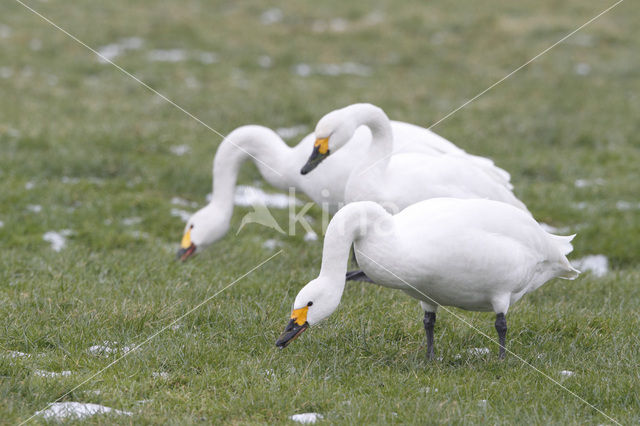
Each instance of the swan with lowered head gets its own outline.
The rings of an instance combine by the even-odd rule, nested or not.
[[[396,212],[416,202],[431,198],[442,197],[465,198],[483,198],[505,202],[526,211],[526,206],[513,194],[508,173],[497,167],[488,159],[470,155],[461,150],[447,152],[442,155],[431,155],[427,153],[394,153],[394,146],[403,146],[403,140],[396,138],[391,129],[389,120],[383,110],[371,104],[354,104],[344,108],[330,112],[319,121],[315,130],[316,141],[312,153],[307,162],[301,169],[301,173],[306,175],[332,156],[338,154],[350,145],[349,140],[354,131],[364,125],[370,129],[372,136],[367,153],[350,174],[345,186],[345,202],[362,201],[376,201],[392,212]],[[316,173],[330,174],[331,170],[320,167]]]
[[[393,216],[375,202],[355,202],[344,207],[332,218],[325,235],[320,275],[302,288],[295,299],[290,321],[275,345],[283,348],[306,329],[329,316],[339,305],[345,285],[345,276],[350,248],[353,243],[358,265],[378,285],[402,290],[419,300],[425,315],[424,320],[429,358],[433,358],[433,333],[438,306],[451,306],[474,311],[493,311],[496,315],[495,325],[499,339],[499,356],[503,359],[507,329],[506,316],[509,307],[523,296],[539,287],[552,278],[574,279],[580,273],[571,266],[565,255],[572,251],[571,241],[574,236],[558,236],[547,233],[529,214],[511,205],[490,200],[471,199],[436,198],[416,203]]]
[[[356,163],[365,156],[371,139],[371,131],[365,126],[353,130],[349,138],[352,142],[324,162],[323,167],[327,173],[302,176],[298,173],[297,165],[303,163],[312,147],[315,139],[313,133],[307,136],[295,147],[288,146],[277,133],[266,127],[255,125],[241,126],[231,132],[220,145],[216,153],[213,164],[213,191],[210,203],[195,213],[187,222],[178,255],[184,261],[196,252],[220,239],[228,232],[230,220],[233,212],[235,187],[240,166],[248,159],[253,160],[263,178],[273,186],[285,190],[292,187],[303,192],[324,209],[334,214],[344,202],[345,183]],[[401,151],[406,152],[418,151],[433,154],[438,154],[455,152],[464,154],[464,152],[445,139],[426,129],[406,123],[391,121],[390,128],[394,138],[403,141]]]

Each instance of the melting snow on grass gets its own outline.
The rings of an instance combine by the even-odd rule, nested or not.
[[[150,61],[161,62],[178,62],[185,61],[188,56],[186,51],[182,49],[157,49],[155,50],[151,50],[148,54],[148,58]]]
[[[282,246],[282,243],[274,239],[267,239],[262,245],[262,247],[269,250],[273,250],[277,248],[278,247]]]
[[[86,350],[93,355],[103,356],[107,356],[111,354],[117,353],[120,351],[123,355],[133,349],[132,347],[128,346],[118,347],[118,342],[105,341],[100,345],[94,345]]]
[[[182,156],[190,152],[191,148],[187,145],[178,145],[170,147],[170,151],[175,155],[178,156]]]
[[[192,215],[193,214],[182,209],[172,208],[170,212],[171,215],[175,217],[179,217],[184,223],[188,222],[188,221]]]
[[[283,20],[284,15],[281,9],[276,8],[272,8],[263,12],[260,18],[261,23],[264,25],[271,25],[279,22]]]
[[[318,239],[318,235],[313,231],[308,231],[304,236],[304,241],[310,242],[311,241],[315,241]]]
[[[595,179],[577,179],[574,183],[575,187],[578,188],[583,188],[593,186],[601,186],[605,184],[605,180],[601,178],[597,178]]]
[[[323,419],[323,415],[322,415],[318,413],[302,413],[300,414],[296,414],[289,417],[291,420],[304,424],[311,424],[316,423],[317,420],[319,420]]]
[[[7,38],[11,36],[12,32],[12,28],[4,24],[0,24],[0,38]]]
[[[51,404],[46,410],[36,412],[36,416],[41,416],[46,420],[53,420],[80,419],[90,417],[97,414],[104,414],[108,413],[131,416],[132,412],[123,411],[104,406],[98,404],[74,402],[60,402]]]
[[[50,231],[46,232],[43,236],[43,240],[50,243],[53,250],[57,252],[61,251],[66,245],[66,237],[70,236],[73,231],[65,229],[58,232],[54,231]]]
[[[0,222],[0,228],[4,227],[4,223],[1,219]]]
[[[198,207],[198,203],[196,202],[191,202],[182,198],[178,197],[173,197],[171,200],[171,204],[176,205],[194,208]]]
[[[562,376],[566,376],[569,377],[574,375],[575,373],[572,371],[567,370],[564,370],[560,371],[560,373]]]
[[[352,62],[347,62],[340,64],[321,64],[313,66],[308,64],[302,63],[295,65],[294,69],[294,73],[300,76],[305,77],[309,76],[313,74],[330,76],[347,75],[354,75],[364,77],[370,76],[372,72],[371,68],[365,65]]]
[[[635,210],[640,209],[640,203],[634,203],[626,201],[620,201],[616,202],[616,208],[621,211]]]
[[[30,354],[21,352],[19,351],[8,351],[4,356],[4,357],[9,358],[30,358],[31,356]]]
[[[236,187],[234,201],[235,205],[249,207],[247,206],[262,205],[269,207],[284,209],[289,207],[290,199],[288,195],[275,193],[269,194],[258,188],[241,185]],[[301,205],[300,200],[293,198],[293,203],[296,205]]]
[[[608,266],[608,260],[606,256],[600,254],[596,255],[588,255],[584,257],[571,261],[573,267],[583,272],[590,272],[597,277],[601,277],[607,274],[609,269]]]
[[[139,224],[142,222],[142,218],[138,217],[129,217],[131,218],[126,218],[122,219],[122,224],[126,226],[132,226],[138,224]]]
[[[65,377],[71,376],[73,374],[72,372],[67,370],[59,372],[51,372],[43,370],[35,370],[34,373],[37,376],[48,378]]]
[[[131,37],[122,39],[115,43],[109,44],[99,48],[97,50],[99,54],[99,63],[108,63],[128,50],[136,50],[141,48],[143,44],[143,39],[136,37]]]
[[[39,205],[30,204],[26,206],[26,208],[27,210],[33,213],[38,213],[42,211],[42,207],[43,206]]]
[[[166,372],[152,372],[152,377],[155,378],[165,379],[165,380],[169,378],[169,374]]]

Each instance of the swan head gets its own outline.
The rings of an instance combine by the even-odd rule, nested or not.
[[[314,169],[326,158],[333,152],[339,149],[343,146],[352,138],[358,127],[358,123],[348,118],[347,108],[333,111],[325,115],[318,123],[315,130],[316,139],[312,153],[307,162],[301,169],[301,174],[305,175]]]
[[[276,342],[276,346],[283,348],[305,331],[311,325],[318,323],[333,313],[337,308],[340,302],[344,285],[344,281],[341,283],[335,283],[327,278],[320,277],[312,281],[302,288],[295,299],[291,316],[289,322],[281,335]]]
[[[186,224],[184,232],[177,255],[178,259],[184,261],[195,254],[223,237],[229,229],[229,217],[212,203],[193,214]]]

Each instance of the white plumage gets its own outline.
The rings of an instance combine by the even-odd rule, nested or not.
[[[334,214],[344,203],[345,193],[345,185],[349,176],[361,160],[366,157],[371,139],[371,132],[368,127],[362,126],[353,129],[344,148],[327,159],[323,164],[324,173],[315,173],[303,177],[299,172],[299,167],[303,164],[312,148],[315,138],[313,134],[308,134],[296,147],[290,147],[271,129],[256,125],[247,125],[235,129],[223,140],[216,153],[213,166],[213,190],[211,202],[193,215],[187,223],[185,233],[190,230],[190,241],[199,250],[223,237],[227,233],[233,210],[233,202],[237,178],[240,166],[248,159],[252,160],[265,180],[275,187],[285,190],[293,188],[304,193],[324,209]],[[467,156],[480,163],[488,163],[492,164],[490,160],[468,155],[449,141],[426,129],[406,123],[393,121],[388,124],[394,139],[404,142],[395,149],[396,152],[420,152],[432,155],[452,154],[461,157]],[[508,173],[495,168],[497,173],[505,174],[508,183]],[[194,253],[196,249],[189,251],[187,256],[182,255],[184,259]]]
[[[319,140],[328,139],[328,153],[324,157],[315,153],[303,169],[303,173],[308,173],[318,166],[318,170],[310,174],[332,175],[332,169],[319,165],[323,158],[327,161],[358,141],[348,141],[356,129],[366,126],[371,130],[372,138],[364,160],[352,169],[345,187],[345,202],[376,201],[393,213],[424,199],[440,197],[469,198],[485,198],[508,203],[526,211],[526,206],[513,194],[509,174],[496,166],[489,159],[470,155],[454,146],[435,154],[427,152],[399,152],[393,147],[401,147],[406,143],[416,144],[420,134],[415,134],[402,140],[392,132],[389,119],[381,109],[371,104],[354,104],[325,115],[317,124],[315,134]],[[350,161],[344,155],[342,161]]]
[[[417,203],[392,216],[378,204],[371,202],[358,202],[347,205],[334,216],[325,235],[322,264],[319,276],[300,291],[294,303],[294,312],[312,303],[307,309],[306,321],[312,325],[328,316],[337,308],[344,288],[349,250],[353,242],[358,263],[362,269],[376,284],[402,290],[420,301],[425,313],[425,325],[428,337],[431,328],[430,356],[433,354],[432,336],[436,309],[441,305],[477,311],[494,311],[497,315],[496,326],[503,345],[506,332],[506,314],[510,306],[527,293],[533,291],[552,278],[574,279],[580,273],[571,266],[566,256],[572,249],[571,241],[573,237],[556,236],[545,232],[528,213],[507,204],[490,200],[472,199],[435,198]],[[287,345],[280,340],[280,346]]]

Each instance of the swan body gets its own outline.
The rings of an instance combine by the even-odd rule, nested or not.
[[[434,198],[414,204],[393,216],[374,202],[356,202],[343,207],[331,220],[325,235],[322,264],[319,276],[304,287],[295,299],[292,320],[288,328],[303,327],[314,324],[330,315],[338,306],[344,289],[349,250],[352,243],[359,266],[378,285],[401,290],[419,300],[425,313],[425,326],[429,343],[428,318],[431,331],[430,357],[433,355],[433,326],[438,306],[451,306],[474,311],[494,311],[500,321],[499,335],[503,357],[506,332],[506,314],[510,306],[526,294],[538,288],[552,278],[574,279],[580,273],[571,266],[565,255],[572,251],[571,241],[574,236],[558,236],[547,233],[527,212],[502,202],[479,199]],[[292,337],[289,329],[289,335],[285,332],[278,343],[284,347]],[[297,324],[300,312],[306,308],[304,324]]]
[[[185,260],[196,252],[220,239],[228,232],[233,211],[235,187],[240,167],[248,159],[252,160],[265,180],[274,187],[284,190],[291,188],[303,192],[324,209],[334,214],[344,203],[346,181],[358,162],[366,156],[371,138],[371,130],[364,126],[354,129],[348,139],[352,142],[323,163],[323,167],[327,173],[316,173],[306,176],[300,175],[296,166],[304,162],[315,141],[313,133],[308,135],[296,146],[290,147],[271,129],[256,125],[247,125],[235,129],[223,140],[216,153],[213,164],[213,190],[211,202],[192,216],[186,225],[178,257]],[[449,153],[463,157],[466,153],[445,139],[426,129],[406,123],[392,121],[389,126],[394,137],[404,142],[401,147],[391,149],[397,152],[420,152],[431,155],[441,155]]]
[[[393,148],[403,146],[404,141],[396,138],[391,129],[390,122],[383,110],[371,104],[354,104],[325,115],[317,124],[315,134],[317,139],[311,156],[301,172],[308,173],[324,161],[357,141],[349,142],[349,138],[355,129],[365,126],[371,130],[372,136],[365,159],[353,168],[345,187],[345,202],[364,201],[376,201],[392,212],[396,212],[416,202],[431,198],[442,197],[467,198],[484,198],[505,202],[527,212],[526,206],[513,194],[509,174],[496,166],[488,159],[471,155],[454,146],[442,151],[438,156],[425,152],[399,152]],[[330,174],[330,169],[319,168],[317,173]],[[418,134],[414,134],[408,140],[413,144]]]

